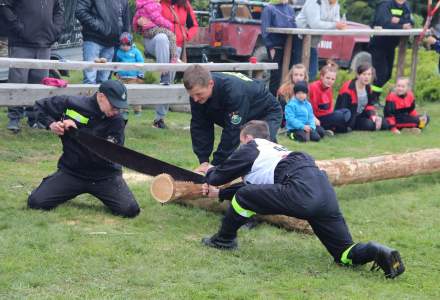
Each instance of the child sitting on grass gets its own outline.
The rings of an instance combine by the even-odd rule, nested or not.
[[[138,50],[133,42],[133,36],[127,32],[121,33],[120,40],[120,44],[119,48],[116,53],[116,62],[131,63],[143,63],[144,59],[142,53]],[[125,84],[140,84],[144,83],[143,79],[145,74],[141,71],[133,70],[127,71],[121,70],[116,73],[117,78]],[[140,115],[141,109],[142,111],[141,105],[134,105],[133,107],[135,115]]]
[[[288,131],[288,137],[293,140],[296,140],[300,142],[306,142],[310,140],[318,142],[326,134],[323,128],[315,125],[315,118],[311,104],[307,99],[308,89],[307,83],[304,81],[300,81],[295,84],[293,91],[294,91],[294,97],[290,99],[285,108],[286,127]]]
[[[281,128],[285,129],[286,125],[285,114],[285,107],[288,100],[294,96],[293,89],[295,83],[300,81],[304,81],[308,82],[308,72],[306,67],[302,64],[295,64],[290,70],[277,92],[277,98],[281,104],[283,115],[282,123],[281,124]]]
[[[394,91],[390,92],[386,99],[386,102],[384,110],[384,115],[390,127],[391,132],[395,134],[400,134],[400,130],[418,134],[421,132],[421,129],[425,128],[429,121],[429,117],[427,114],[419,115],[415,109],[415,98],[412,91],[410,90],[409,79],[404,77],[402,77],[397,79]]]

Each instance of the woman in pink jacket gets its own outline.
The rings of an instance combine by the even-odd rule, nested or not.
[[[178,56],[177,58],[176,36],[172,31],[173,25],[170,21],[162,16],[162,7],[159,0],[136,0],[136,11],[135,15],[133,19],[133,27],[135,31],[141,31],[144,37],[151,39],[158,34],[162,33],[166,35],[170,43],[170,59],[171,63],[177,62]],[[148,20],[141,28],[138,24],[138,19],[142,17]]]

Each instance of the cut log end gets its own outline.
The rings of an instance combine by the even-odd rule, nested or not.
[[[155,200],[161,203],[166,203],[173,199],[174,191],[174,180],[170,175],[166,174],[160,174],[154,178],[151,184],[150,190],[151,194]]]

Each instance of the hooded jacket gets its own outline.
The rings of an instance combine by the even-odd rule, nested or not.
[[[9,46],[13,46],[35,48],[49,48],[60,36],[64,26],[64,8],[62,0],[0,0],[0,17],[7,26]]]
[[[128,4],[128,0],[78,0],[78,2],[75,15],[82,25],[82,33],[84,41],[91,41],[106,47],[110,47],[117,46],[119,42],[119,37],[122,32],[130,32],[130,17]]]

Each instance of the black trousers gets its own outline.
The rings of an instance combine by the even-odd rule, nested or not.
[[[344,108],[342,109],[334,110],[332,113],[322,116],[318,118],[321,123],[321,126],[325,129],[334,131],[338,133],[345,133],[347,132],[348,122],[349,121],[351,117],[351,113],[349,109]]]
[[[375,45],[370,48],[370,50],[372,57],[372,64],[375,69],[376,73],[376,78],[373,85],[377,87],[382,88],[390,79],[392,75],[393,66],[395,57],[395,47],[385,45],[381,46]],[[376,97],[378,97],[381,92],[376,92]]]
[[[134,217],[138,215],[140,211],[138,204],[128,187],[122,176],[116,176],[95,182],[79,178],[59,170],[57,172],[43,179],[41,183],[31,194],[28,199],[28,206],[33,209],[38,209],[49,210],[54,208],[63,203],[68,201],[81,194],[88,193],[94,196],[104,203],[114,214],[126,217]]]
[[[316,167],[304,167],[299,178],[287,178],[284,183],[257,185],[245,185],[237,191],[229,209],[224,218],[219,234],[227,238],[233,238],[240,226],[245,223],[247,219],[244,215],[237,212],[241,209],[264,215],[269,214],[278,214],[285,215],[307,220],[310,224],[316,235],[336,261],[340,261],[341,256],[343,252],[353,245],[352,237],[340,210],[335,193],[326,175]],[[237,209],[237,203],[240,208]]]
[[[293,133],[294,135],[295,140],[301,142],[306,142],[309,140],[317,142],[319,142],[321,138],[323,138],[325,134],[324,128],[320,126],[316,126],[316,130],[311,130],[308,134],[306,131],[302,130],[297,130],[289,131],[288,134]]]
[[[29,69],[15,68],[10,68],[9,71],[8,83],[25,83],[40,84],[43,78],[48,76],[49,72],[48,70]],[[48,59],[50,59],[50,48],[38,48],[16,47],[9,47],[9,57],[14,58]],[[9,119],[20,119],[23,115],[24,111],[23,107],[17,106],[13,106],[8,108],[8,115]],[[33,112],[32,106],[26,108],[26,113],[28,117],[28,121],[29,125],[34,125],[32,124],[36,122]]]
[[[271,60],[269,50],[267,50],[268,54],[269,59],[270,58],[271,62],[279,64],[278,65],[278,69],[276,70],[271,70],[271,73],[269,83],[269,91],[270,91],[272,95],[276,96],[279,88],[283,80],[282,75],[283,63],[284,51],[284,47],[280,48],[275,48],[275,53],[273,58]],[[293,52],[292,50],[289,70],[292,65],[293,63]]]

